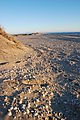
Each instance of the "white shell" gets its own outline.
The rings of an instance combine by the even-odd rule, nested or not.
[[[8,116],[11,116],[12,114],[11,110],[8,114]]]

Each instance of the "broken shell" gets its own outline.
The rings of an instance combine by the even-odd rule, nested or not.
[[[11,110],[8,114],[8,116],[12,116],[12,113]]]

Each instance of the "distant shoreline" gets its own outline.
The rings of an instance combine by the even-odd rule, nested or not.
[[[45,33],[38,33],[40,34],[34,33],[23,33],[13,34],[11,35],[16,36],[23,35],[21,36],[32,35],[37,35],[44,34],[42,35],[47,34],[51,35],[52,33],[52,35],[55,34],[60,34],[64,35],[62,34],[66,35],[64,34],[69,35],[75,35],[80,36],[80,32],[47,32]]]

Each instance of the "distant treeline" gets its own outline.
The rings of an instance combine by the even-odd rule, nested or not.
[[[32,35],[32,33],[28,34],[13,34],[13,36],[21,36]]]
[[[32,35],[40,35],[42,33],[37,32],[35,33],[29,33],[17,34],[13,34],[13,36],[21,36]]]

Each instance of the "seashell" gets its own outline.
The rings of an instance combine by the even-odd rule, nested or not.
[[[45,120],[49,120],[46,116],[45,119]]]
[[[38,106],[36,103],[36,108]]]
[[[12,113],[11,110],[8,114],[8,116],[12,116]]]
[[[22,113],[25,115],[26,115],[26,112]]]
[[[25,95],[24,99],[28,98],[26,97]]]
[[[16,91],[18,91],[18,87],[17,86]]]
[[[13,118],[16,119],[16,116]]]
[[[53,96],[53,92],[51,92],[51,96]]]
[[[60,111],[59,113],[59,117],[62,117],[63,115]]]
[[[12,110],[13,110],[13,106],[9,109]]]
[[[28,90],[30,94],[31,92],[30,88],[29,90]]]
[[[43,94],[43,97],[45,97],[45,94]]]
[[[57,113],[55,113],[55,117],[57,117]]]
[[[77,100],[80,96],[79,93],[78,95],[77,93]]]
[[[22,98],[19,103],[20,104],[22,104]]]
[[[17,107],[15,107],[14,110],[17,110]]]
[[[14,99],[15,100],[16,100],[15,96]]]
[[[28,104],[28,108],[32,107],[31,106],[29,102]]]
[[[24,104],[23,103],[22,108],[25,109],[26,105]]]
[[[48,109],[48,105],[46,105],[46,109]]]
[[[52,120],[55,120],[55,117],[53,117]]]
[[[34,115],[35,116],[39,115],[38,114],[37,111]]]
[[[39,99],[35,100],[38,102],[39,102]]]
[[[30,112],[27,108],[27,114],[31,113]]]

